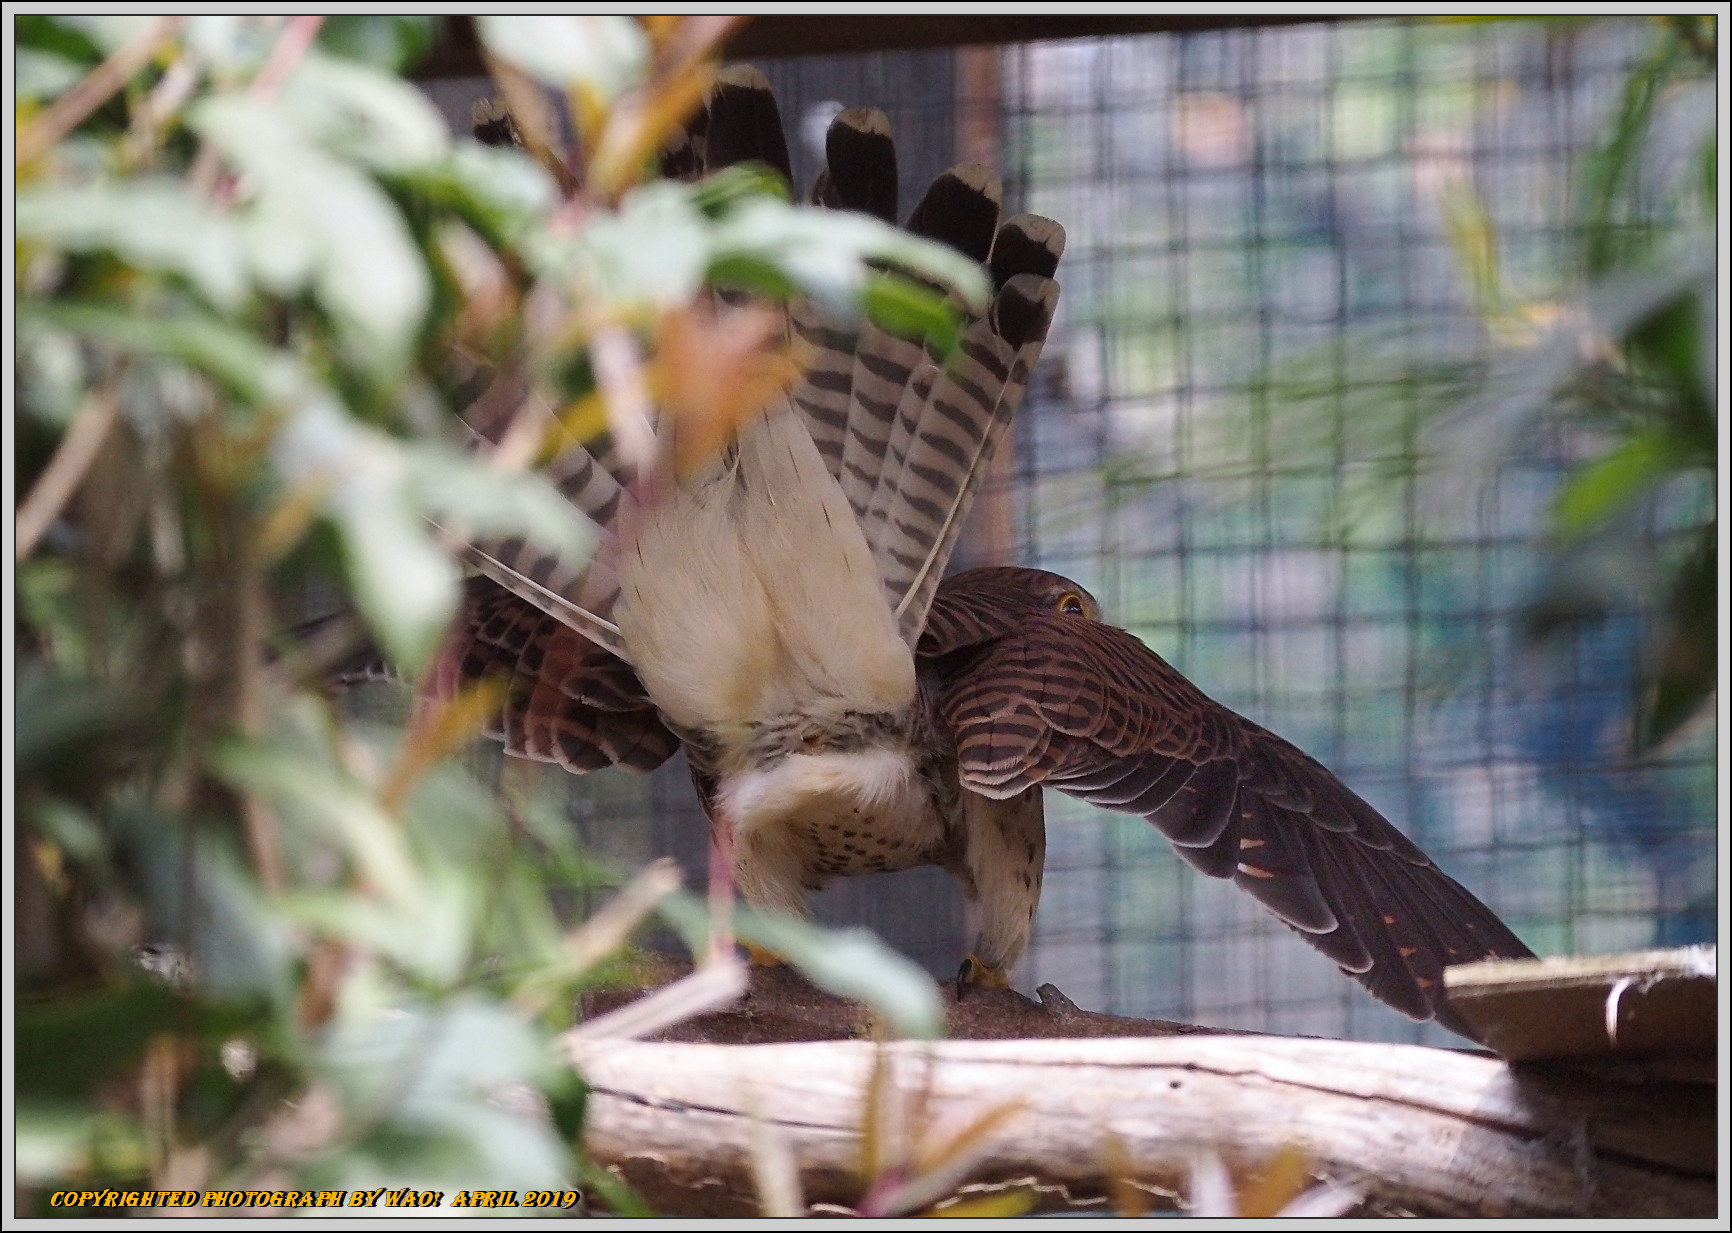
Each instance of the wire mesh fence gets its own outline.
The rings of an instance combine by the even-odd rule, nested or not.
[[[1603,129],[1649,26],[1630,20],[1587,23],[1371,21],[770,62],[801,188],[821,165],[823,127],[839,107],[871,103],[889,112],[902,154],[904,216],[928,180],[960,153],[1002,168],[1008,209],[1049,214],[1068,229],[1061,305],[1036,382],[958,563],[997,558],[1065,572],[1097,593],[1108,619],[1131,629],[1212,696],[1308,750],[1408,833],[1543,955],[1711,940],[1717,922],[1714,733],[1708,723],[1640,765],[1626,758],[1631,682],[1648,614],[1632,605],[1533,654],[1519,635],[1554,493],[1576,445],[1560,423],[1478,470],[1431,452],[1422,425],[1480,390],[1498,331],[1487,324],[1485,269],[1465,260],[1461,218],[1481,220],[1501,286],[1536,313],[1578,285],[1575,169]],[[1021,988],[1051,981],[1087,1008],[1268,1030],[1449,1044],[1453,1036],[1388,1012],[1234,888],[1183,866],[1148,824],[1048,794],[1047,878]],[[666,852],[701,871],[707,829],[679,760],[644,780],[609,771],[573,782],[573,817],[595,852],[623,866]],[[816,916],[830,923],[864,923],[941,976],[953,973],[968,941],[960,897],[946,874],[931,869],[841,881],[818,898]],[[1658,551],[1674,525],[1657,512],[1648,528]]]
[[[1507,279],[1530,303],[1554,303],[1576,277],[1573,170],[1603,132],[1646,23],[1355,23],[1025,46],[1006,53],[1003,100],[1010,197],[1067,225],[1064,298],[1045,360],[1046,383],[1022,410],[1013,483],[1021,514],[1014,555],[1094,586],[1108,611],[1219,700],[1305,747],[1404,829],[1544,954],[1711,939],[1715,921],[1714,734],[1704,730],[1642,767],[1623,756],[1643,612],[1622,611],[1536,659],[1517,636],[1558,480],[1572,455],[1562,426],[1480,472],[1426,455],[1419,430],[1427,415],[1471,394],[1493,340],[1450,224],[1463,199],[1483,208]],[[1274,1030],[1440,1041],[1365,998],[1231,887],[1194,876],[1143,823],[1051,799],[1047,883],[1027,980],[1053,980],[1079,1000],[1125,1012]]]

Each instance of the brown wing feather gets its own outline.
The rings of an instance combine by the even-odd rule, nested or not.
[[[484,730],[514,756],[557,763],[578,774],[616,764],[638,771],[650,771],[670,757],[680,744],[649,701],[639,678],[628,663],[484,576],[470,579],[461,645],[456,651],[460,677],[466,684],[489,678],[504,679],[508,693],[500,711]]]
[[[1215,703],[1141,642],[1123,630],[1028,603],[1010,603],[996,583],[1052,576],[1007,569],[939,593],[921,648],[923,666],[941,678],[940,710],[954,737],[964,787],[1000,799],[1040,783],[1107,808],[1143,815],[1170,840],[1181,857],[1212,876],[1229,877],[1385,1002],[1416,1019],[1436,1018],[1454,1031],[1470,1034],[1441,1001],[1443,966],[1488,957],[1520,957],[1531,953],[1496,916],[1323,766],[1285,740]]]

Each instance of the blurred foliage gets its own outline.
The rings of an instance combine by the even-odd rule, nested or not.
[[[953,1197],[961,1183],[989,1152],[997,1130],[1027,1113],[1027,1101],[1015,1096],[973,1112],[962,1123],[938,1119],[932,1108],[933,1066],[922,1064],[918,1083],[908,1084],[889,1051],[878,1048],[862,1097],[860,1144],[854,1173],[863,1193],[855,1205],[858,1215],[879,1218],[902,1217],[914,1214],[982,1218],[1022,1216],[1032,1210],[1036,1196],[1031,1187],[1019,1186],[981,1196]],[[758,1176],[765,1177],[764,1162],[758,1159]],[[953,1196],[950,1202],[934,1207],[947,1196]]]
[[[1717,678],[1717,515],[1713,487],[1718,464],[1716,219],[1717,215],[1716,19],[1681,15],[1654,19],[1651,46],[1631,67],[1605,134],[1579,167],[1579,262],[1586,289],[1571,302],[1533,305],[1501,286],[1492,260],[1471,255],[1496,252],[1497,237],[1478,211],[1453,229],[1458,251],[1475,274],[1482,310],[1493,335],[1520,344],[1496,359],[1489,385],[1446,428],[1458,440],[1484,434],[1476,450],[1512,453],[1549,418],[1565,427],[1573,462],[1551,501],[1551,548],[1524,624],[1536,639],[1639,606],[1655,616],[1633,702],[1632,749],[1648,753],[1709,706]]]
[[[1362,1196],[1357,1189],[1326,1183],[1307,1188],[1312,1166],[1304,1150],[1287,1144],[1255,1170],[1232,1170],[1215,1150],[1199,1151],[1193,1162],[1189,1195],[1191,1217],[1209,1218],[1341,1217],[1359,1205]],[[1125,1208],[1121,1202],[1120,1209],[1124,1214],[1142,1214]]]
[[[1630,75],[1611,134],[1595,155],[1585,176],[1586,271],[1595,281],[1591,294],[1614,345],[1594,363],[1582,365],[1564,391],[1604,435],[1604,446],[1576,469],[1554,501],[1554,525],[1562,548],[1560,565],[1535,617],[1539,630],[1563,614],[1592,617],[1605,609],[1591,596],[1578,602],[1582,545],[1618,535],[1637,517],[1669,499],[1683,502],[1682,548],[1660,563],[1648,597],[1661,616],[1650,647],[1636,710],[1635,741],[1639,751],[1659,745],[1710,704],[1717,680],[1718,516],[1711,493],[1718,466],[1717,186],[1716,17],[1679,16],[1662,19],[1654,47]],[[1694,102],[1710,117],[1699,136],[1687,137],[1672,167],[1662,162],[1667,146],[1658,131],[1667,110]]]
[[[576,850],[566,818],[549,801],[491,794],[449,760],[497,698],[482,690],[418,703],[406,730],[355,721],[325,694],[325,673],[369,635],[411,679],[428,674],[461,595],[456,548],[472,535],[514,536],[581,560],[595,534],[529,465],[545,445],[533,431],[483,455],[465,450],[456,420],[479,365],[526,374],[538,405],[583,411],[621,437],[623,398],[594,379],[602,344],[654,375],[712,359],[713,337],[666,336],[718,282],[805,296],[945,340],[955,321],[940,295],[884,271],[895,266],[978,302],[983,279],[949,253],[890,228],[795,206],[760,174],[689,186],[655,180],[656,151],[705,95],[728,19],[487,18],[479,24],[498,83],[526,132],[529,153],[452,139],[431,103],[398,76],[434,42],[436,18],[47,17],[16,22],[16,608],[17,1162],[25,1194],[56,1186],[558,1188],[599,1180],[577,1151],[584,1091],[550,1046],[581,988],[611,978],[618,948],[673,888],[665,873],[637,882],[587,925],[557,906],[613,879]],[[886,1016],[917,1022],[931,999],[881,947],[785,927],[777,943],[870,1000],[884,978]],[[700,399],[665,412],[737,418],[757,408]],[[333,602],[347,612],[330,638],[293,632]]]

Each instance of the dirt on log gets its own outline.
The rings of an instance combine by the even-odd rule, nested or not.
[[[1713,1086],[1541,1066],[1512,1067],[1486,1052],[1234,1033],[1083,1011],[1049,985],[1037,1003],[1010,991],[976,991],[947,1003],[950,1040],[873,1042],[870,1017],[860,1006],[821,992],[787,969],[754,970],[750,992],[737,1009],[687,1020],[650,1041],[572,1041],[572,1056],[591,1088],[584,1136],[590,1155],[622,1176],[659,1212],[674,1215],[747,1215],[759,1212],[753,1143],[761,1155],[765,1126],[786,1148],[806,1202],[826,1211],[858,1201],[864,1098],[876,1065],[883,1067],[903,1119],[887,1134],[906,1147],[949,1132],[991,1108],[1014,1106],[983,1145],[966,1179],[976,1188],[1026,1186],[1044,1209],[1101,1208],[1132,1183],[1153,1209],[1178,1207],[1199,1147],[1252,1170],[1286,1148],[1303,1152],[1314,1178],[1354,1187],[1364,1196],[1361,1214],[1700,1217],[1716,1212],[1716,1120]],[[616,1008],[635,991],[586,997],[586,1019]]]

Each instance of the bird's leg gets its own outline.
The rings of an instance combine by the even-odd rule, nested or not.
[[[710,942],[706,963],[734,959],[733,907],[735,895],[735,840],[732,819],[719,808],[712,818],[708,893],[710,913]]]
[[[970,902],[970,916],[977,919],[979,930],[972,951],[962,964],[956,978],[959,999],[968,988],[1008,989],[1010,974],[1026,950],[1040,893],[1045,847],[1042,789],[1037,785],[1010,799],[996,800],[972,793],[963,793],[962,818],[965,841],[961,874]]]
[[[735,897],[735,845],[732,828],[725,818],[712,823],[710,852],[709,901],[711,918],[709,960],[713,962],[719,956],[733,958],[736,940],[731,919]],[[746,940],[743,944],[749,962],[754,967],[784,966],[785,960],[774,952]]]
[[[735,955],[732,916],[734,893],[734,830],[728,814],[715,809],[706,796],[706,812],[710,812],[711,828],[709,897],[711,922],[708,952],[690,974],[590,1023],[586,1023],[567,1035],[568,1044],[580,1049],[584,1042],[605,1039],[631,1039],[651,1035],[693,1016],[720,1011],[738,1002],[748,989],[747,968]]]

